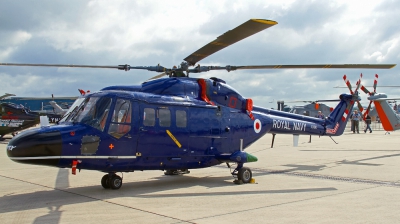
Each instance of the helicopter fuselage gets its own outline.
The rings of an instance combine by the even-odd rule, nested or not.
[[[7,155],[14,161],[22,163],[53,166],[62,168],[71,167],[82,169],[97,170],[110,173],[140,170],[182,170],[209,167],[225,162],[236,162],[241,167],[243,163],[256,161],[258,159],[243,150],[268,133],[279,134],[340,135],[339,124],[345,122],[341,116],[349,104],[352,96],[344,94],[341,95],[342,100],[329,119],[321,119],[253,106],[251,99],[246,99],[222,80],[214,78],[210,79],[186,78],[170,78],[154,80],[138,86],[115,86],[105,88],[98,92],[89,94],[79,98],[59,123],[61,124],[27,130],[19,134],[10,141],[7,147]]]

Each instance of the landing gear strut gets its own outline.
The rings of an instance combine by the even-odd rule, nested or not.
[[[111,189],[116,190],[120,188],[121,188],[122,184],[122,178],[114,173],[111,173],[104,175],[101,180],[101,185],[106,189]]]
[[[235,183],[250,183],[252,178],[252,173],[251,169],[247,167],[243,167],[243,164],[241,163],[239,163],[237,167],[231,174],[235,177],[236,177]]]

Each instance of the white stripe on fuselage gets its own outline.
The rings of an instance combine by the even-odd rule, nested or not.
[[[12,160],[28,160],[45,159],[134,159],[137,157],[135,156],[41,156],[37,157],[8,157]]]

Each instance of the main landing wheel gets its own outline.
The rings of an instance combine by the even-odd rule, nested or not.
[[[106,189],[110,189],[110,188],[114,190],[120,189],[122,185],[122,178],[119,176],[115,174],[107,174],[103,176],[101,180],[101,185]]]
[[[103,176],[101,180],[101,185],[104,187],[102,188],[108,189],[110,188],[109,179],[109,174],[107,174]]]
[[[111,177],[111,179],[109,183],[111,189],[116,190],[120,188],[121,188],[122,184],[122,179],[121,177],[117,175],[113,175],[113,177]]]
[[[240,180],[244,183],[250,183],[250,182],[252,178],[252,172],[249,168],[245,167],[242,167],[239,171],[237,175],[238,180]]]

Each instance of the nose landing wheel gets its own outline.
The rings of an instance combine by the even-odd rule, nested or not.
[[[121,188],[122,184],[122,178],[114,173],[110,173],[103,176],[101,180],[101,185],[106,189],[111,189],[116,190]]]

